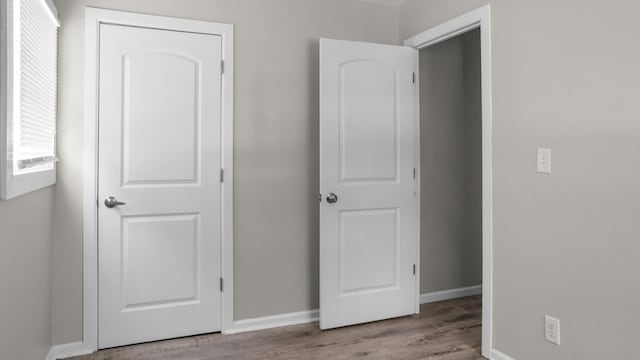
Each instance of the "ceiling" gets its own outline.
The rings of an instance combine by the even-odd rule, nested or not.
[[[407,0],[361,0],[359,1],[378,3],[393,6],[398,6],[405,2]]]

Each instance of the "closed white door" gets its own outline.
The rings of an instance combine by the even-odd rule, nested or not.
[[[414,79],[417,63],[417,50],[406,47],[322,39],[320,43],[320,187],[322,196],[320,207],[320,328],[325,329],[379,320],[416,313],[417,299],[415,271],[419,255],[417,249],[418,203],[415,173],[417,128],[416,123],[416,92]]]
[[[103,348],[155,340],[217,331],[221,330],[221,295],[219,281],[221,270],[221,186],[220,182],[221,142],[221,40],[220,36],[135,27],[103,24],[100,28],[99,83],[99,239],[99,347]],[[105,202],[107,197],[114,197],[109,205]]]

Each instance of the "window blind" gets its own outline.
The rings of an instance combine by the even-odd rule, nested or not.
[[[18,173],[52,169],[57,159],[55,149],[57,106],[57,49],[58,35],[57,31],[59,24],[45,0],[18,0],[19,4],[19,50],[15,49],[18,56],[16,76],[19,76],[19,115],[14,123],[14,172]]]

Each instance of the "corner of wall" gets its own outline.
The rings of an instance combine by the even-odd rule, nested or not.
[[[93,353],[93,349],[89,346],[81,342],[76,342],[72,343],[52,346],[45,360],[52,360],[65,359],[71,357],[80,356],[89,354]]]
[[[490,356],[490,360],[515,360],[515,359],[495,349],[492,349],[491,352]]]
[[[405,39],[402,38],[401,29],[401,19],[400,21],[401,13],[401,8],[405,5],[404,3],[395,7],[395,23],[396,21],[395,27],[397,43],[399,45],[403,45]]]

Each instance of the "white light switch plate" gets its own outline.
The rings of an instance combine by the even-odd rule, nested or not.
[[[551,174],[551,149],[545,148],[537,148],[537,172],[542,173]]]

